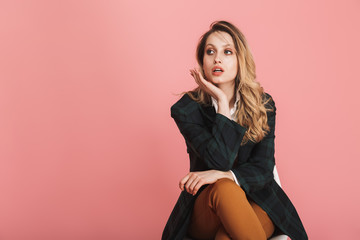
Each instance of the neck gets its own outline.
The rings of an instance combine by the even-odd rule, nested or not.
[[[235,92],[235,83],[228,83],[226,84],[218,84],[218,86],[226,95],[229,102],[229,108],[232,108],[234,106],[236,97]]]

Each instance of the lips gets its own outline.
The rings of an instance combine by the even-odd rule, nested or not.
[[[224,71],[223,68],[219,67],[220,66],[216,66],[212,68],[212,75],[216,76],[220,76]]]

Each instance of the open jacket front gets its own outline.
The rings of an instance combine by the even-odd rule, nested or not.
[[[203,171],[213,169],[224,171],[232,170],[245,193],[267,213],[277,228],[274,235],[284,233],[294,240],[308,239],[304,228],[294,206],[283,190],[274,180],[273,171],[275,163],[274,153],[275,123],[276,109],[274,101],[269,94],[265,93],[265,97],[271,99],[266,107],[274,110],[267,113],[270,131],[260,142],[256,143],[249,141],[244,145],[240,147],[246,128],[220,114],[216,113],[213,106],[200,104],[193,100],[186,94],[171,107],[171,114],[185,140],[190,159],[190,171]],[[186,191],[182,191],[174,208],[168,220],[162,235],[163,240],[171,239],[182,240],[186,235],[195,201],[200,192],[209,185],[204,185],[194,197]]]

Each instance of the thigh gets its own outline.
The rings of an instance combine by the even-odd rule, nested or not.
[[[188,231],[188,234],[192,237],[198,239],[213,239],[221,223],[219,218],[214,212],[211,208],[209,204],[209,193],[212,186],[213,185],[209,185],[200,193],[195,202],[193,211]]]
[[[251,200],[248,201],[256,214],[265,232],[267,238],[269,238],[273,233],[275,229],[275,227],[272,221],[268,215],[261,207]]]

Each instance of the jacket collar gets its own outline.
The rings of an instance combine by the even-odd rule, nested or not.
[[[201,106],[200,108],[203,114],[212,121],[214,121],[217,110],[218,107],[217,102],[212,96],[211,99],[211,103],[209,104],[201,104]],[[237,91],[234,107],[231,110],[230,108],[230,113],[233,119],[235,117],[234,115],[236,111],[237,106],[240,100],[240,95]]]
[[[212,97],[207,101],[210,103],[204,104],[200,104],[200,109],[201,111],[209,120],[214,121],[217,111],[217,101]],[[231,110],[231,115],[233,116],[234,112],[235,113],[238,103],[240,100],[240,96],[239,92],[237,92],[234,106]]]
[[[235,102],[233,108],[230,109],[230,113],[232,120],[235,120],[236,118],[235,114],[238,104],[238,103],[240,100],[240,94],[237,90],[236,95]],[[214,106],[216,113],[218,109],[218,104],[216,99],[211,96],[212,105]]]

